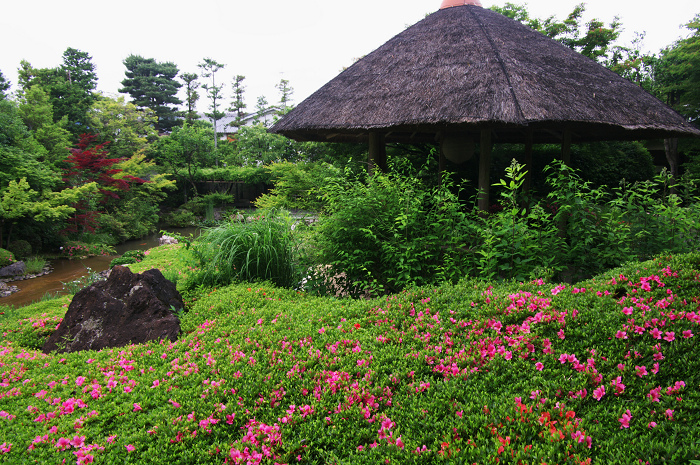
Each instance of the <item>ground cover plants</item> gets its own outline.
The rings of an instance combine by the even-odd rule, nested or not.
[[[200,290],[189,296],[180,339],[93,352],[45,355],[36,349],[60,321],[69,301],[69,296],[6,312],[0,322],[0,461],[7,463],[183,463],[222,464],[293,463],[398,464],[411,463],[684,464],[700,459],[700,326],[700,252],[627,264],[576,284],[557,284],[538,279],[524,282],[465,279],[455,285],[425,286],[371,300],[331,299],[260,283],[243,283]],[[137,272],[156,265],[171,274],[190,274],[177,245],[152,249],[144,261],[129,266]]]

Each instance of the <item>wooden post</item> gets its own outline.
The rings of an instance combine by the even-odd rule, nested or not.
[[[447,160],[443,152],[442,147],[439,152],[439,176],[440,182],[442,182],[443,176],[446,169],[446,164]]]
[[[369,172],[372,173],[375,168],[386,173],[387,167],[385,140],[384,134],[377,132],[369,132],[369,158],[368,162],[369,168]]]
[[[531,187],[532,174],[533,166],[533,142],[534,138],[532,129],[528,129],[525,147],[525,168],[527,171],[524,182],[524,192],[529,195]]]
[[[566,166],[571,166],[571,144],[572,134],[570,128],[565,128],[562,137],[562,145],[561,150],[562,160]]]
[[[480,139],[479,183],[478,186],[479,191],[477,201],[479,210],[484,211],[488,211],[489,207],[490,167],[492,148],[492,137],[490,129],[482,129]]]

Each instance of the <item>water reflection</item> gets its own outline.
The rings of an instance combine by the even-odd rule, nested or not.
[[[78,260],[69,260],[65,259],[51,260],[54,271],[47,275],[36,278],[8,283],[8,285],[17,286],[20,290],[7,297],[0,298],[0,305],[11,305],[17,307],[23,306],[39,300],[47,293],[55,294],[64,292],[62,283],[72,281],[88,274],[87,267],[96,272],[106,270],[115,256],[101,256]],[[120,255],[129,250],[145,250],[158,246],[159,234],[154,234],[145,238],[127,242],[116,247],[117,254]],[[199,233],[199,228],[180,228],[171,230],[185,236]]]

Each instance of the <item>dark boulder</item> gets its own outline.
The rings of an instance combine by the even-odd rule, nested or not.
[[[11,277],[20,276],[26,274],[26,267],[25,263],[21,261],[14,262],[10,265],[0,268],[0,278],[7,278]]]
[[[100,281],[78,292],[74,297],[64,318],[57,329],[48,339],[43,347],[43,352],[75,352],[85,350],[98,350],[111,347],[118,347],[162,339],[176,340],[180,331],[179,319],[174,312],[184,308],[184,303],[174,284],[163,277],[159,270],[152,269],[140,274],[134,274],[127,267],[115,266],[106,281]]]

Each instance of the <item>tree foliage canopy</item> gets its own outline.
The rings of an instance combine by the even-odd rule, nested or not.
[[[123,62],[127,69],[125,73],[126,77],[122,82],[122,87],[119,92],[129,94],[136,106],[151,109],[156,115],[158,119],[156,129],[165,131],[169,131],[179,123],[177,118],[179,114],[177,105],[183,104],[177,96],[177,91],[183,85],[175,79],[179,71],[176,65],[171,62],[158,62],[154,59],[131,54]]]

